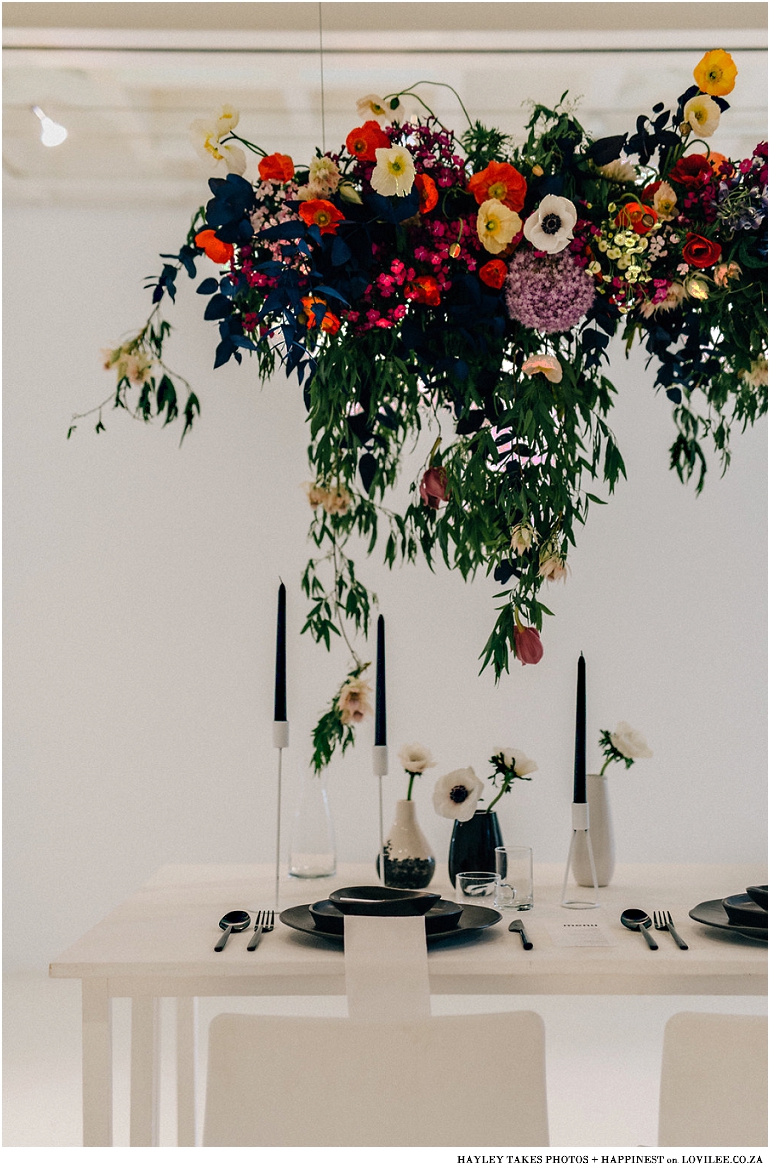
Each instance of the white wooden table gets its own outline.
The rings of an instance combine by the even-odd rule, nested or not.
[[[147,883],[50,964],[50,976],[82,980],[83,1076],[83,1136],[86,1147],[112,1144],[112,1077],[111,998],[128,996],[132,1004],[131,1081],[131,1145],[157,1145],[158,1037],[159,997],[177,998],[178,1144],[195,1144],[195,998],[202,996],[243,995],[341,995],[345,992],[343,951],[339,946],[278,924],[253,953],[245,951],[250,932],[232,936],[224,952],[214,953],[219,919],[230,909],[272,907],[275,877],[266,865],[169,865],[158,870]],[[688,994],[765,995],[767,988],[767,944],[692,922],[687,911],[698,903],[742,891],[758,877],[743,865],[620,866],[611,886],[601,890],[599,911],[574,913],[559,907],[564,865],[535,865],[535,907],[521,915],[534,948],[525,952],[517,935],[508,933],[509,914],[496,926],[465,939],[436,943],[429,951],[430,992],[437,994]],[[668,909],[690,948],[682,952],[666,934],[656,934],[660,948],[651,952],[640,935],[622,928],[618,915],[626,908]],[[319,881],[281,880],[281,909],[325,898],[335,887],[376,881],[363,865],[345,865],[334,878]],[[567,918],[597,918],[613,941],[612,948],[565,948],[553,944],[548,927]],[[449,879],[437,876],[431,889],[451,898]]]

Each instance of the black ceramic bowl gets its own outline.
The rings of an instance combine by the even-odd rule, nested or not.
[[[449,932],[457,926],[463,911],[461,906],[449,901],[440,900],[425,913],[426,934]],[[310,905],[309,910],[318,929],[324,932],[342,934],[344,930],[344,915],[339,906],[327,899]]]
[[[767,928],[768,922],[768,911],[756,904],[746,892],[722,899],[722,905],[727,915],[728,919],[732,924],[762,928]]]
[[[746,891],[750,898],[758,905],[766,911],[768,908],[768,885],[761,886],[751,886],[747,887]]]
[[[373,885],[341,888],[330,894],[329,900],[346,915],[387,916],[416,916],[423,915],[441,899],[440,894],[414,890],[400,889]]]

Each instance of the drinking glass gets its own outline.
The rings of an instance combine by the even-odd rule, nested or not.
[[[532,909],[533,903],[533,881],[532,848],[505,845],[495,848],[495,863],[499,877],[495,893],[494,906],[499,909],[524,910]]]
[[[455,884],[456,899],[458,903],[479,907],[493,907],[497,883],[501,877],[495,872],[474,871],[476,872],[461,872],[456,875]]]

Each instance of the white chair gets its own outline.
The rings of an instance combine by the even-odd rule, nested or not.
[[[221,1014],[210,1024],[204,1146],[291,1147],[548,1146],[544,1024],[537,1013],[521,1011],[501,1014],[435,1017],[396,1023],[359,1021],[343,1018],[306,1018]]]
[[[767,1017],[683,1012],[668,1020],[664,1031],[658,1142],[660,1146],[766,1146],[768,1134],[768,1065]]]

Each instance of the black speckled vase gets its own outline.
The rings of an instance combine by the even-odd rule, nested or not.
[[[408,889],[421,889],[429,886],[434,874],[436,861],[429,844],[416,819],[414,802],[403,798],[396,803],[396,815],[383,849],[384,861],[384,882],[387,886]]]
[[[504,844],[496,811],[478,809],[470,820],[463,822],[455,821],[449,851],[448,868],[450,880],[454,887],[457,873],[468,871],[482,871],[495,872],[495,848]]]

